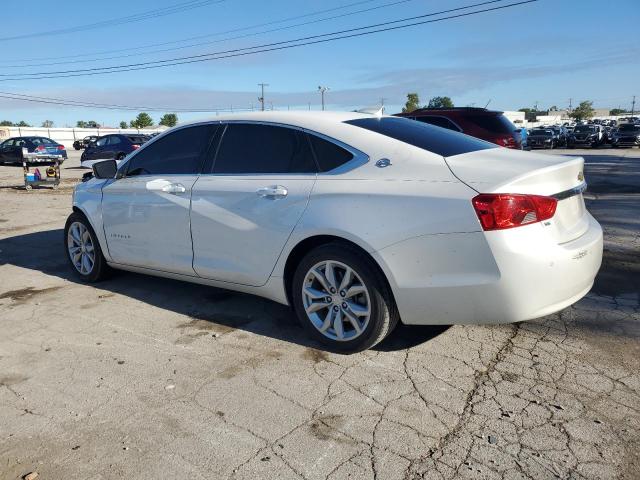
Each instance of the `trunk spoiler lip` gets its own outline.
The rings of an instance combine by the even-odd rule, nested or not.
[[[559,201],[565,199],[581,194],[587,189],[587,182],[583,182],[577,186],[567,190],[551,195],[549,196]]]

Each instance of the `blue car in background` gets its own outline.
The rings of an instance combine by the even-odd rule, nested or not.
[[[68,158],[65,146],[56,142],[50,138],[38,136],[27,136],[23,137],[15,137],[5,140],[0,146],[0,165],[22,165],[23,155],[23,148],[27,149],[28,153],[57,155],[61,155],[64,159]]]

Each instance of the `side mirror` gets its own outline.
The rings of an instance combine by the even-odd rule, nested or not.
[[[92,167],[93,173],[95,178],[100,179],[111,179],[115,177],[117,170],[117,164],[115,160],[111,159],[112,160],[108,160],[95,163]]]
[[[96,147],[96,143],[92,141],[87,144],[88,149],[89,148],[94,148]]]

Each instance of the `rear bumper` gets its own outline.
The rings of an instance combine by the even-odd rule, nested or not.
[[[403,324],[489,324],[517,322],[545,316],[563,309],[579,300],[590,290],[601,264],[603,240],[601,226],[588,214],[589,226],[586,232],[578,238],[564,244],[553,244],[542,223],[504,231],[438,235],[433,235],[411,239],[381,250],[374,254],[387,272]]]

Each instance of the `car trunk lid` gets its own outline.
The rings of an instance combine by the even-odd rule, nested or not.
[[[580,157],[553,156],[495,148],[497,149],[482,150],[445,158],[446,162],[455,176],[467,185],[480,193],[502,193],[542,195],[555,197],[558,201],[556,212],[552,219],[543,223],[557,243],[564,243],[579,237],[587,231],[589,223],[582,193],[586,185],[584,181],[584,159]]]

